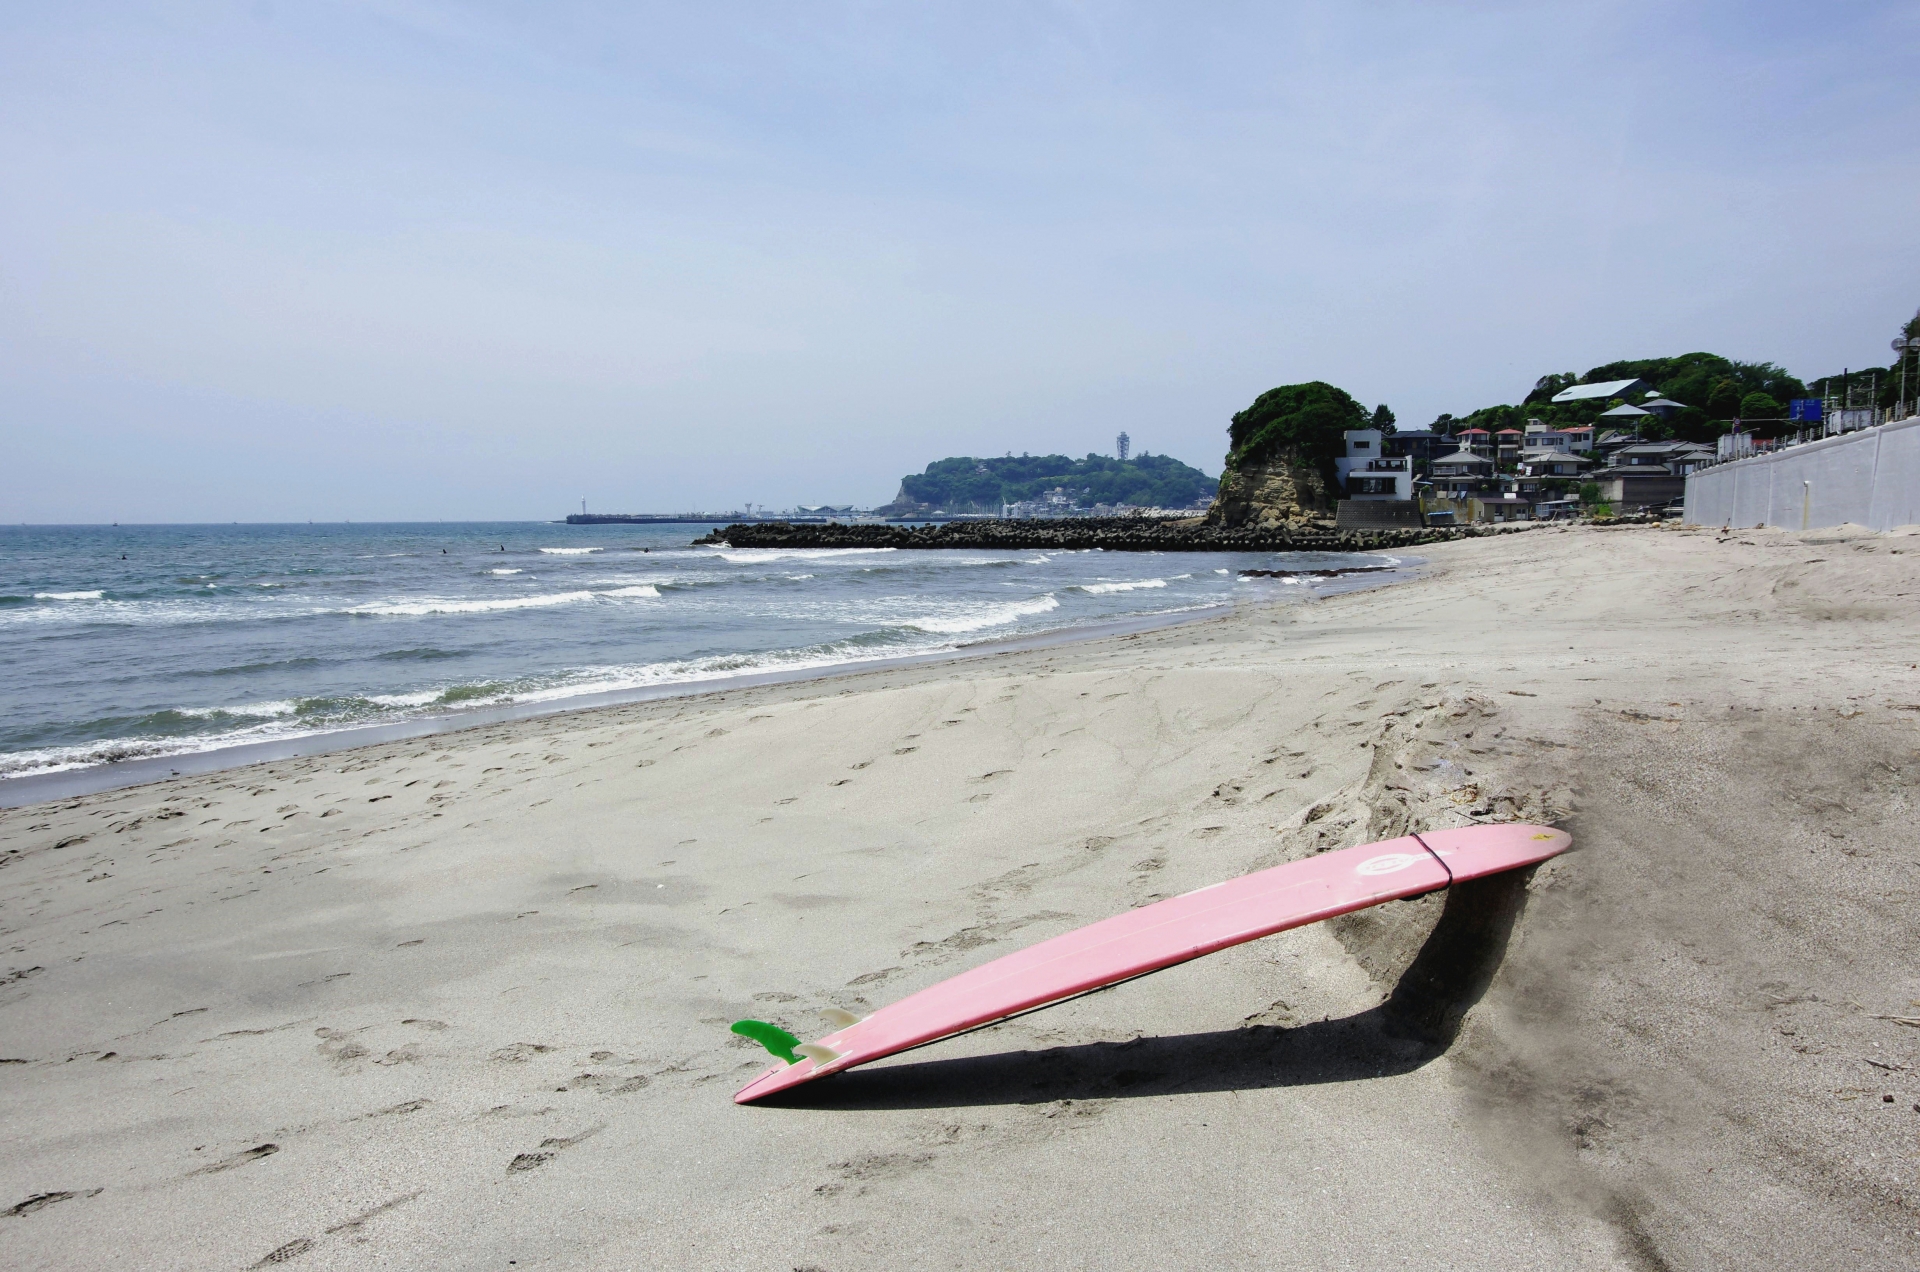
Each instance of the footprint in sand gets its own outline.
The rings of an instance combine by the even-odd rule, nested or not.
[[[496,1050],[489,1055],[488,1060],[507,1063],[524,1063],[538,1055],[550,1052],[555,1049],[551,1045],[517,1042]]]
[[[596,1125],[571,1137],[550,1137],[543,1140],[536,1151],[519,1153],[506,1166],[508,1173],[517,1173],[535,1169],[548,1163],[562,1150],[572,1147],[598,1133],[604,1125]]]

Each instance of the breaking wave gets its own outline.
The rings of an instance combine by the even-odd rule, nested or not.
[[[435,599],[367,606],[347,609],[344,613],[361,616],[421,616],[441,614],[467,614],[547,607],[591,600],[595,594],[589,590],[536,596],[474,600]]]
[[[1049,612],[1060,607],[1055,595],[1048,594],[1041,597],[950,616],[919,617],[905,620],[901,625],[925,632],[939,634],[961,634],[1016,622],[1022,618]]]
[[[1112,582],[1103,582],[1088,584],[1074,585],[1073,589],[1092,595],[1097,595],[1128,592],[1143,589],[1165,588],[1168,584],[1168,580],[1156,578],[1147,580]]]
[[[825,560],[860,555],[897,552],[894,547],[874,548],[784,549],[785,548],[721,550],[717,553],[722,559],[734,563],[760,563],[786,559]]]

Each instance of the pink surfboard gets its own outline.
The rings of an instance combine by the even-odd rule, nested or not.
[[[776,1065],[736,1093],[735,1102],[744,1103],[938,1039],[1268,935],[1392,900],[1420,895],[1463,881],[1541,862],[1567,849],[1572,841],[1565,832],[1535,825],[1506,824],[1433,831],[1320,855],[1220,883],[1102,920],[992,961],[920,991],[802,1047],[806,1054],[796,1063]]]

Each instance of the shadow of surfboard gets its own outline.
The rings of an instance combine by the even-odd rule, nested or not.
[[[925,1109],[1158,1096],[1350,1082],[1408,1073],[1431,1062],[1451,1048],[1467,1010],[1482,997],[1504,955],[1513,926],[1524,906],[1531,867],[1460,884],[1450,890],[1440,919],[1383,1004],[1353,1016],[1290,1027],[1259,1025],[1212,1032],[1096,1043],[942,1060],[907,1061],[864,1067],[767,1097],[762,1105],[847,1111]]]

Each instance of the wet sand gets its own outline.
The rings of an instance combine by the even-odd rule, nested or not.
[[[1096,642],[545,717],[0,812],[0,1207],[0,1248],[9,1266],[893,1268],[898,1267],[1911,1267],[1915,1255],[1920,1044],[1911,785],[1920,775],[1920,537],[1584,527],[1436,545],[1415,582]],[[749,1014],[817,1035],[821,1007],[867,1010],[1005,951],[1123,909],[1297,856],[1430,826],[1515,818],[1569,824],[1578,850],[1530,875],[1292,932],[819,1084],[780,1106],[737,1108],[729,1098],[767,1059],[725,1026]]]

